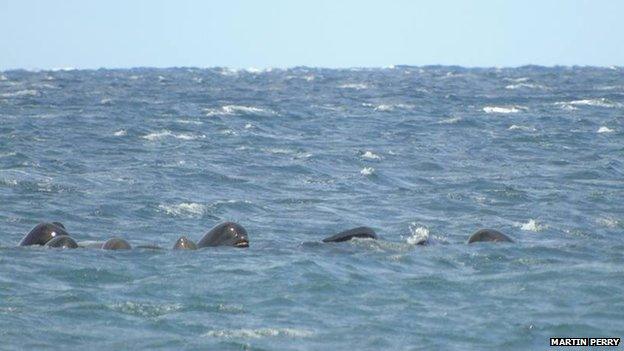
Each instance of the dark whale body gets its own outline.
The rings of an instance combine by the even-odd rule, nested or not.
[[[103,244],[101,248],[104,250],[127,250],[131,249],[131,247],[129,243],[125,240],[120,238],[111,238]]]
[[[202,237],[197,244],[197,248],[219,246],[231,246],[241,248],[249,247],[249,241],[247,231],[240,224],[233,222],[225,222],[215,226]]]
[[[58,235],[60,236],[56,236],[45,244],[45,247],[58,248],[78,248],[78,244],[77,243],[74,239],[69,236],[65,235]]]
[[[195,250],[198,248],[196,244],[185,236],[181,236],[175,243],[173,247],[173,250]]]
[[[37,225],[27,234],[23,238],[18,245],[21,246],[40,245],[44,245],[55,237],[63,235],[68,237],[69,235],[62,224],[58,222],[52,223],[41,223]]]
[[[476,232],[470,236],[468,240],[468,244],[479,242],[514,242],[511,238],[504,234],[496,230],[492,229],[481,229]]]
[[[378,239],[378,238],[375,232],[372,228],[367,227],[359,227],[343,231],[327,238],[323,239],[323,242],[341,242],[350,240],[354,238],[363,238]]]

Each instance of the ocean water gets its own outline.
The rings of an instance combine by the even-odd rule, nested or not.
[[[0,349],[44,349],[397,350],[508,350],[547,349],[550,337],[623,337],[624,327],[624,69],[577,67],[462,68],[397,66],[381,69],[322,69],[252,70],[177,68],[168,69],[9,71],[0,72]],[[23,235],[41,221],[61,221],[78,240],[102,240],[119,235],[134,245],[157,244],[167,250],[106,251],[91,249],[61,250],[16,246]],[[197,240],[212,226],[224,220],[237,221],[249,230],[249,249],[214,248],[182,252],[169,250],[180,234]],[[323,244],[321,238],[361,224],[374,228],[382,239]],[[470,233],[485,227],[500,229],[516,241],[512,244],[465,244]],[[426,236],[430,245],[414,245]]]

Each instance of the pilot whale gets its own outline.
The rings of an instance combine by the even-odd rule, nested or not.
[[[331,236],[324,239],[323,238],[323,242],[341,242],[350,240],[354,238],[363,238],[378,239],[377,235],[373,229],[369,227],[361,226],[363,227],[359,227],[347,230],[341,232]]]
[[[65,236],[69,236],[63,224],[59,222],[53,222],[51,223],[41,223],[37,225],[27,234],[23,238],[18,245],[21,246],[40,245],[44,245],[55,237],[63,235]]]
[[[249,247],[249,240],[247,232],[240,224],[233,222],[225,222],[217,225],[205,234],[197,243],[197,248],[216,246],[231,246],[241,248],[245,248]]]
[[[476,232],[470,236],[468,240],[468,244],[479,242],[514,242],[511,238],[504,234],[496,230],[492,229],[481,229]]]
[[[176,250],[195,250],[197,249],[197,245],[191,240],[186,237],[187,236],[181,236],[175,243],[173,249]]]
[[[59,235],[50,240],[44,245],[45,247],[58,248],[78,248],[78,244],[77,243],[74,239],[69,236],[65,235]]]

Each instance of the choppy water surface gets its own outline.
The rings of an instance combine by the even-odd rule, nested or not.
[[[297,68],[287,70],[163,69],[40,71],[8,71],[0,73],[0,348],[179,349],[394,349],[522,349],[547,347],[549,336],[624,337],[624,70],[620,68],[559,68],[467,69],[456,67],[395,67],[383,69],[340,70]],[[250,231],[250,249],[217,248],[190,252],[135,250],[128,252],[15,248],[20,238],[38,222],[58,220],[79,240],[97,240],[119,235],[134,244],[155,244],[169,248],[182,233],[196,240],[212,226],[224,220],[236,220]],[[321,238],[357,225],[373,226],[384,240],[322,245]],[[480,227],[496,227],[516,239],[515,245],[466,245],[467,236]],[[413,244],[426,235],[432,244],[423,248]]]

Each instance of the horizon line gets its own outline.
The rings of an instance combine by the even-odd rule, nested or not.
[[[124,70],[157,69],[199,69],[203,70],[218,69],[222,69],[236,71],[243,71],[251,73],[256,73],[269,72],[275,70],[289,70],[301,68],[309,69],[330,70],[378,70],[404,68],[422,68],[441,67],[471,69],[513,69],[529,67],[550,68],[585,68],[608,69],[619,69],[624,68],[624,65],[602,65],[580,64],[569,65],[561,64],[545,65],[528,63],[519,65],[467,66],[452,64],[433,64],[417,65],[401,64],[382,66],[312,66],[302,65],[286,66],[244,67],[222,66],[218,65],[212,66],[128,66],[106,67],[74,67],[70,66],[64,67],[40,68],[0,68],[0,72],[22,71],[31,72],[49,72],[72,71]]]

